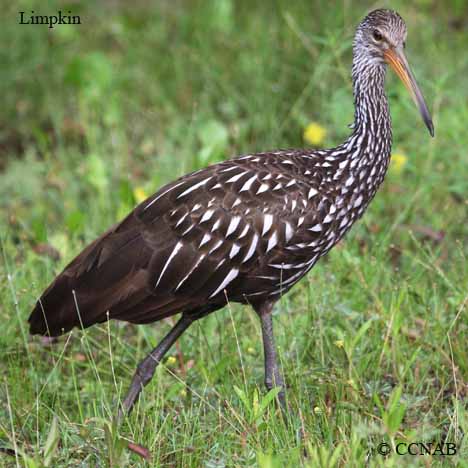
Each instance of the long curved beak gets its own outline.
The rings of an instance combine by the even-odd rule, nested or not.
[[[422,117],[432,137],[434,137],[434,128],[431,116],[427,107],[426,103],[408,63],[402,48],[394,48],[390,47],[385,51],[384,56],[385,60],[393,69],[402,81],[410,93],[421,114]]]

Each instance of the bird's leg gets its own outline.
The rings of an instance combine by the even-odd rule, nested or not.
[[[134,375],[128,392],[122,404],[122,408],[119,411],[119,419],[124,413],[128,414],[131,410],[139,395],[144,386],[150,381],[154,374],[156,368],[167,352],[174,343],[190,325],[195,320],[200,317],[184,314],[170,331],[150,354],[140,362]]]
[[[285,388],[283,379],[279,369],[273,331],[272,314],[273,302],[266,302],[255,308],[255,310],[259,316],[261,321],[264,351],[265,369],[265,384],[268,390],[268,391],[275,387],[280,387],[281,389],[278,395],[278,399],[284,409],[286,409]]]

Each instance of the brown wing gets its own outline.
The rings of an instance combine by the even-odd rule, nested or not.
[[[292,163],[285,152],[274,154],[260,154],[231,160],[188,175],[166,186],[140,205],[119,224],[113,227],[90,245],[69,264],[42,295],[29,319],[32,333],[58,335],[76,326],[87,326],[113,318],[139,323],[151,322],[182,311],[194,311],[203,308],[215,309],[224,305],[227,299],[241,302],[252,301],[259,297],[278,295],[291,287],[316,261],[312,251],[308,253],[307,248],[296,248],[298,232],[304,231],[307,225],[314,225],[314,218],[322,209],[314,202],[317,191],[310,184],[320,187],[320,174],[315,180],[297,170],[298,162]],[[309,242],[317,233],[310,231],[306,236]],[[321,203],[326,202],[326,196],[322,194]]]

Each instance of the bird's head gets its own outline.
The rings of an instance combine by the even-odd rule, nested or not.
[[[404,52],[406,44],[407,30],[405,22],[397,12],[385,9],[378,9],[369,13],[360,24],[357,29],[354,42],[354,54],[357,60],[382,66],[390,65],[402,81],[412,96],[431,135],[434,136],[434,128],[432,120],[423,96],[409,65]]]

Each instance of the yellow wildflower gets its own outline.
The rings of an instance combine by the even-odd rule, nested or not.
[[[133,193],[134,197],[138,204],[145,200],[148,196],[142,187],[136,187],[133,191]]]
[[[174,365],[177,361],[176,357],[173,356],[169,356],[167,359],[167,365]]]
[[[315,122],[310,122],[307,126],[304,131],[303,137],[306,142],[313,145],[320,145],[324,140],[326,136],[326,129],[319,124]]]
[[[322,414],[322,409],[319,407],[318,406],[314,407],[314,410],[313,410],[315,414],[320,415],[318,414]]]
[[[179,393],[179,395],[183,398],[185,398],[187,395],[187,393],[185,389],[181,389]]]
[[[339,348],[343,348],[344,346],[344,341],[342,340],[337,340],[335,341],[334,342],[335,346],[337,346]]]
[[[391,155],[391,163],[390,167],[393,173],[400,174],[403,170],[406,164],[408,159],[406,155],[401,152],[397,152]]]
[[[254,348],[252,347],[248,347],[247,350],[248,353],[252,355],[256,354],[256,352]]]
[[[346,383],[350,386],[355,389],[356,388],[356,384],[354,380],[352,379],[348,379]]]

